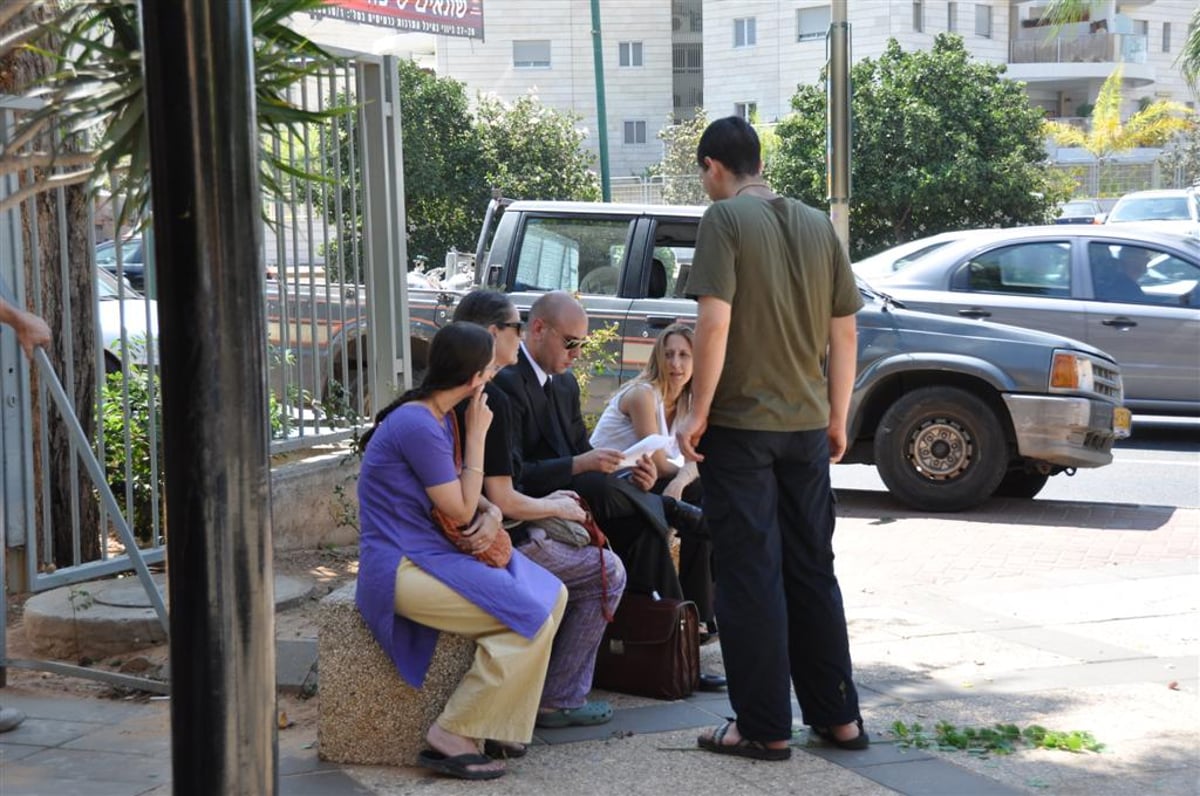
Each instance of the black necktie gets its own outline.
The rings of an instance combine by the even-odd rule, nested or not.
[[[552,378],[548,377],[543,386],[549,412],[549,419],[552,437],[550,441],[552,445],[560,455],[570,455],[570,450],[566,440],[561,414],[560,414],[552,385]]]

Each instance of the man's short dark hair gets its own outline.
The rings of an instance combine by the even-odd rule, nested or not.
[[[697,147],[697,161],[701,168],[705,168],[705,159],[710,158],[720,162],[736,176],[744,177],[756,175],[759,171],[761,156],[760,141],[754,129],[744,118],[734,116],[714,120],[703,133]]]

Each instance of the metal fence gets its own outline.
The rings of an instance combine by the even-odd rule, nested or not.
[[[1138,162],[1078,163],[1056,163],[1051,166],[1064,173],[1075,182],[1076,188],[1074,195],[1082,197],[1117,197],[1132,191],[1165,188],[1183,188],[1192,185],[1183,166],[1164,166],[1160,158]]]
[[[11,205],[0,213],[0,277],[17,303],[48,319],[54,338],[52,358],[61,363],[62,402],[53,401],[53,372],[32,370],[7,326],[0,331],[0,444],[3,448],[0,515],[0,615],[5,614],[7,594],[40,591],[162,562],[168,525],[164,512],[161,411],[157,369],[155,271],[172,265],[153,261],[153,223],[119,230],[105,225],[110,208],[95,208],[81,186],[25,196],[32,172],[0,177],[0,201]],[[282,187],[277,197],[264,203],[263,285],[268,328],[270,416],[273,454],[351,437],[370,412],[371,395],[388,396],[402,387],[408,352],[405,270],[404,219],[397,74],[394,59],[348,57],[294,88],[293,102],[320,111],[346,107],[320,123],[270,136],[263,142],[284,164],[264,177]],[[6,142],[23,115],[40,107],[21,98],[0,98],[0,141]],[[0,622],[0,686],[7,659],[3,626]]]

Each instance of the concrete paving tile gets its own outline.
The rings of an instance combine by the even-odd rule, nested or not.
[[[89,722],[111,724],[131,716],[167,712],[168,708],[165,702],[144,703],[100,698],[58,697],[49,697],[40,692],[35,694],[23,690],[18,686],[9,686],[0,691],[0,703],[7,707],[20,709],[30,718],[61,720],[82,723]]]
[[[971,683],[1009,671],[1014,668],[1048,668],[1076,663],[1076,659],[1029,647],[1018,640],[1010,640],[997,633],[964,632],[954,635],[915,639],[898,639],[888,643],[852,644],[856,680],[866,683],[891,680],[911,680],[918,681],[932,679],[955,684]]]
[[[1056,785],[1038,780],[1036,787],[1054,789],[1047,791],[1064,796],[1140,796],[1147,794],[1166,796],[1178,796],[1200,792],[1200,769],[1193,768],[1185,770],[1130,772],[1120,778],[1102,777],[1088,777],[1074,778]]]
[[[1084,622],[1046,627],[1047,632],[1061,632],[1077,638],[1095,639],[1144,656],[1177,657],[1200,653],[1200,626],[1188,615],[1171,615],[1155,617],[1142,617],[1093,622]]]
[[[615,711],[612,721],[602,725],[556,729],[535,729],[535,737],[551,745],[640,734],[658,733],[667,731],[706,726],[714,722],[714,715],[708,711],[684,702],[676,702],[654,707],[638,708]]]
[[[55,747],[78,738],[99,728],[97,723],[47,719],[27,717],[25,721],[15,729],[4,734],[4,742],[8,744],[47,747]]]
[[[1150,653],[1106,641],[1102,638],[1074,633],[1064,625],[1053,629],[1042,627],[1029,627],[995,631],[991,634],[997,638],[1067,659],[1083,662],[1111,661],[1154,657]]]
[[[89,779],[72,779],[53,776],[39,776],[35,778],[28,778],[21,772],[6,770],[0,774],[0,791],[6,796],[56,796],[69,794],[73,796],[142,796],[148,792],[147,786],[131,783]]]
[[[967,793],[976,796],[1009,796],[1026,793],[1023,789],[1015,788],[939,760],[928,759],[885,764],[859,769],[860,773],[878,783],[901,793],[925,796],[962,796]]]
[[[994,679],[983,686],[997,692],[1028,691],[1047,689],[1136,683],[1191,679],[1200,675],[1200,660],[1193,656],[1139,659],[1120,661],[1106,661],[1045,669],[1033,669],[1014,672]]]
[[[357,796],[361,794],[370,795],[371,791],[340,770],[326,770],[280,777],[279,784],[279,796]]]
[[[1022,618],[1033,624],[1062,624],[1191,612],[1200,607],[1200,574],[1135,580],[1115,580],[1111,582],[1068,586],[1030,591],[1013,591],[1006,594],[1002,602],[1004,612],[1016,618]]]
[[[0,768],[19,759],[35,754],[42,750],[45,747],[14,744],[0,743]],[[0,784],[3,784],[3,779],[0,775]]]
[[[279,757],[278,770],[281,777],[330,770],[340,770],[336,764],[326,762],[320,759],[314,746],[312,750],[305,755],[285,754],[281,753]]]
[[[913,748],[902,748],[891,742],[878,741],[879,731],[864,722],[868,732],[872,734],[873,742],[867,749],[858,751],[842,750],[812,735],[802,734],[798,745],[805,752],[846,768],[859,769],[868,766],[912,761],[932,757],[928,752]]]
[[[722,765],[752,789],[769,794],[804,794],[831,793],[836,794],[887,793],[893,792],[845,767],[813,755],[801,748],[794,748],[791,760],[779,762],[761,762],[709,754],[705,756],[718,759],[714,765]],[[663,787],[660,781],[660,795]]]
[[[96,728],[77,738],[61,745],[62,749],[72,749],[142,755],[169,759],[171,754],[171,732],[169,716],[162,714],[132,716],[115,725]]]
[[[171,758],[152,758],[139,755],[75,750],[49,749],[22,759],[10,770],[42,772],[41,776],[51,775],[55,778],[104,781],[139,784],[146,788],[171,780]]]
[[[299,689],[308,684],[316,684],[317,643],[315,639],[297,639],[293,640],[276,640],[276,682],[282,689]]]

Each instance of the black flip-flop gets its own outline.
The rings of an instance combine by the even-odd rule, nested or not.
[[[490,758],[495,759],[518,759],[524,757],[527,753],[528,749],[525,744],[505,742],[489,739],[484,742],[484,754]]]
[[[453,756],[449,756],[432,749],[421,751],[418,756],[418,764],[437,773],[464,780],[486,780],[499,778],[506,773],[505,769],[489,770],[469,769],[473,765],[486,765],[494,762],[491,758],[480,754],[464,754]]]
[[[735,721],[729,720],[724,724],[715,728],[710,735],[702,735],[698,737],[697,743],[700,748],[713,753],[743,757],[751,759],[769,761],[784,761],[790,759],[791,753],[791,746],[779,749],[768,747],[761,742],[747,739],[743,737],[737,744],[724,744],[724,738]]]

